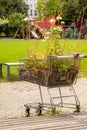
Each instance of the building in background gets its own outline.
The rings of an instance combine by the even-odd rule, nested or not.
[[[37,17],[37,9],[36,11],[37,0],[24,0],[26,3],[27,4],[29,5],[29,9],[28,14],[30,17]]]

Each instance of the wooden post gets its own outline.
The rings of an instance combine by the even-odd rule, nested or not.
[[[14,40],[19,30],[18,28],[16,32],[14,35]]]
[[[2,64],[0,62],[0,77],[2,77]]]

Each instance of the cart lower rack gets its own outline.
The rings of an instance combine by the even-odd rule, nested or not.
[[[26,109],[26,116],[29,116],[30,114],[30,109],[32,108],[36,109],[37,115],[40,115],[42,113],[43,109],[44,111],[48,109],[46,108],[50,108],[50,112],[51,110],[52,114],[55,114],[56,112],[56,108],[58,107],[62,107],[75,109],[76,112],[80,112],[80,102],[78,98],[74,88],[74,84],[76,83],[77,77],[79,70],[80,65],[79,65],[81,58],[86,58],[87,56],[87,55],[83,54],[82,55],[76,54],[71,54],[73,55],[64,56],[60,56],[52,55],[49,61],[49,62],[53,63],[47,68],[45,68],[45,71],[41,70],[42,71],[38,70],[38,74],[36,76],[35,73],[34,74],[33,69],[25,70],[27,69],[20,69],[19,74],[20,79],[29,81],[30,82],[37,83],[39,86],[40,97],[41,101],[40,102],[36,102],[24,104],[24,105]],[[67,59],[73,59],[73,62],[74,66],[66,70],[68,71],[61,70],[63,71],[56,70],[52,68],[54,67],[56,62],[54,61],[63,60],[65,62],[67,62],[66,58]],[[48,94],[50,99],[50,103],[44,103],[43,98],[43,94],[41,87],[43,87],[44,85],[47,89]],[[65,95],[62,94],[62,88],[65,87],[65,88],[71,86],[72,88],[73,94]],[[66,98],[73,98],[75,102],[76,103],[65,103],[64,100]],[[59,94],[58,96],[52,96],[51,92],[50,92],[52,89],[52,93],[54,88],[56,88]],[[56,104],[54,101],[55,100],[59,100],[59,103]]]

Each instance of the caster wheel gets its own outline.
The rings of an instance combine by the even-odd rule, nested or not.
[[[75,113],[76,112],[80,112],[80,109],[77,109],[73,112]]]
[[[26,108],[26,117],[30,116],[30,108]]]
[[[42,112],[41,106],[38,106],[38,108],[36,108],[36,112],[37,116],[40,116]]]
[[[76,109],[74,112],[80,112],[80,105],[78,105],[77,104]]]

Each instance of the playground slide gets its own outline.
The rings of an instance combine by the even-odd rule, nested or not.
[[[31,31],[32,34],[35,39],[39,39],[39,37],[35,31]]]

